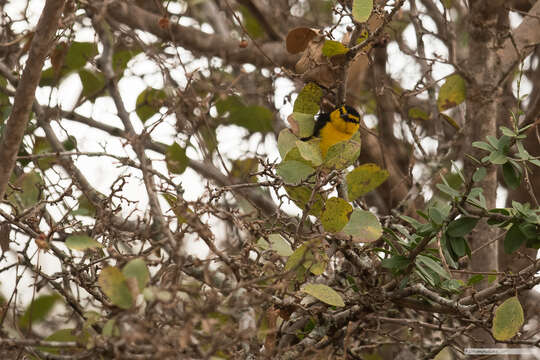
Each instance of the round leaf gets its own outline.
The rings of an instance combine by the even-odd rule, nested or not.
[[[333,169],[342,169],[352,164],[357,159],[360,154],[361,148],[361,137],[358,131],[350,140],[342,141],[330,146],[326,154],[324,162],[325,167]]]
[[[355,209],[352,213],[349,221],[342,231],[344,234],[353,236],[353,242],[373,242],[380,238],[382,234],[382,228],[379,221],[375,215],[371,212],[358,209]]]
[[[185,149],[181,147],[178,143],[175,142],[169,146],[166,153],[166,162],[168,170],[172,173],[178,174],[182,174],[186,169],[189,161],[186,155]]]
[[[23,315],[19,320],[19,327],[25,329],[29,327],[30,325],[38,322],[44,320],[53,308],[57,301],[58,301],[62,298],[57,294],[53,294],[51,295],[44,295],[36,297],[30,304]]]
[[[290,150],[296,146],[296,141],[299,139],[289,130],[291,129],[283,129],[279,134],[278,138],[278,142],[277,146],[280,153],[281,158],[284,159],[286,155]]]
[[[279,176],[283,179],[285,183],[289,184],[294,185],[298,184],[305,180],[312,174],[316,171],[314,168],[302,162],[294,160],[289,160],[283,162],[279,164],[276,171]]]
[[[346,54],[349,50],[347,47],[340,42],[332,40],[326,40],[323,46],[322,51],[323,55],[327,57],[333,57],[333,56]]]
[[[343,299],[340,294],[328,286],[323,284],[306,284],[302,287],[302,291],[310,295],[327,304],[338,307],[342,307],[345,306]]]
[[[380,169],[376,164],[367,163],[357,167],[346,176],[347,186],[349,199],[352,201],[362,196],[376,188],[380,185],[387,179],[389,175],[388,171]]]
[[[312,189],[306,186],[302,186],[296,187],[285,186],[285,188],[290,197],[295,203],[298,207],[302,209],[306,209],[308,203],[311,196]],[[310,208],[309,214],[319,217],[321,215],[325,197],[319,193],[315,193],[314,200]]]
[[[317,31],[310,28],[304,27],[300,27],[291,30],[287,35],[286,40],[286,48],[289,53],[294,54],[301,52],[305,50],[309,42],[317,35]]]
[[[136,100],[136,107],[135,111],[142,122],[144,123],[155,114],[157,113],[163,104],[166,97],[165,91],[161,90],[148,87],[139,94]]]
[[[124,275],[117,267],[105,267],[99,275],[98,283],[103,292],[108,296],[113,304],[123,309],[130,309],[133,303],[133,299]]]
[[[87,98],[91,97],[103,89],[105,85],[105,79],[103,74],[90,71],[85,69],[81,69],[78,74],[81,81],[83,87],[82,91],[82,95]]]
[[[126,278],[135,278],[137,281],[140,293],[144,289],[150,279],[150,274],[144,260],[140,258],[138,258],[130,261],[123,267],[122,272]]]
[[[524,322],[524,316],[523,309],[518,298],[514,296],[505,301],[496,309],[493,320],[492,333],[495,339],[501,341],[505,341],[509,340],[517,334]]]
[[[268,236],[268,243],[264,238],[260,238],[257,245],[266,250],[271,250],[275,251],[278,255],[287,257],[292,255],[293,251],[289,242],[284,239],[280,234],[272,234]]]
[[[89,249],[98,248],[102,248],[103,246],[102,244],[90,237],[86,235],[71,235],[66,239],[65,244],[69,249],[83,251]]]
[[[297,140],[296,145],[302,158],[310,162],[313,166],[317,166],[321,165],[323,161],[322,156],[318,142],[312,141],[307,142],[305,141]]]
[[[505,253],[509,254],[515,251],[525,242],[526,238],[525,234],[523,234],[519,226],[516,222],[507,232],[504,239],[503,244]]]
[[[256,132],[267,133],[273,130],[272,126],[273,114],[268,108],[261,106],[253,105],[239,108],[230,112],[230,119],[231,123],[245,128],[253,133]]]
[[[326,207],[321,217],[321,222],[325,230],[331,232],[337,232],[341,230],[347,223],[349,221],[348,216],[352,212],[352,207],[349,203],[344,200],[340,198],[333,197],[329,199],[326,203]]]
[[[315,122],[312,114],[308,114],[296,112],[293,112],[291,117],[297,127],[298,130],[296,135],[301,138],[313,136]]]
[[[360,22],[366,22],[369,18],[372,12],[373,8],[373,0],[354,0],[353,3],[352,10],[352,14],[355,21]]]
[[[466,84],[464,79],[458,74],[453,74],[446,79],[445,83],[441,86],[439,94],[437,101],[439,111],[441,111],[454,107],[458,105],[464,101],[466,97]]]
[[[308,83],[300,92],[297,97],[294,103],[293,112],[315,115],[320,109],[319,105],[321,98],[323,94],[322,89],[317,85],[313,83]]]

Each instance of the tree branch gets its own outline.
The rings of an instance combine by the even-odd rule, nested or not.
[[[31,109],[34,99],[34,94],[41,76],[41,71],[46,57],[51,47],[52,41],[58,26],[58,22],[61,16],[64,6],[65,0],[48,0],[46,3],[34,34],[27,62],[17,89],[11,114],[7,122],[0,145],[0,158],[4,164],[0,167],[0,200],[3,199],[11,173],[13,169],[18,151],[28,122]]]

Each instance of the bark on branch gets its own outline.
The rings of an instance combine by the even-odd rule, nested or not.
[[[7,122],[2,139],[0,143],[0,157],[2,164],[0,167],[0,199],[3,199],[11,173],[13,169],[18,151],[28,122],[31,109],[34,99],[34,94],[41,76],[41,71],[46,57],[51,47],[52,41],[58,26],[58,22],[60,18],[65,4],[65,0],[48,0],[45,5],[37,26],[30,49],[28,59],[16,92],[11,114]]]

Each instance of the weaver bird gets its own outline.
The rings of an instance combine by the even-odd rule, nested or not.
[[[348,140],[358,131],[360,123],[360,115],[354,108],[348,105],[343,105],[336,108],[329,113],[320,113],[317,118],[314,129],[314,134],[310,137],[304,138],[301,140],[308,140],[315,137],[321,139],[320,144],[319,144],[323,157],[325,157],[328,150],[332,145],[342,141]]]

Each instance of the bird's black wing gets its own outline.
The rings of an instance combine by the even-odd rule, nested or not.
[[[327,123],[330,121],[330,117],[328,113],[320,113],[317,117],[314,128],[313,134],[308,137],[302,138],[300,139],[304,141],[309,140],[314,137],[319,137],[320,133],[320,131],[325,125]]]

